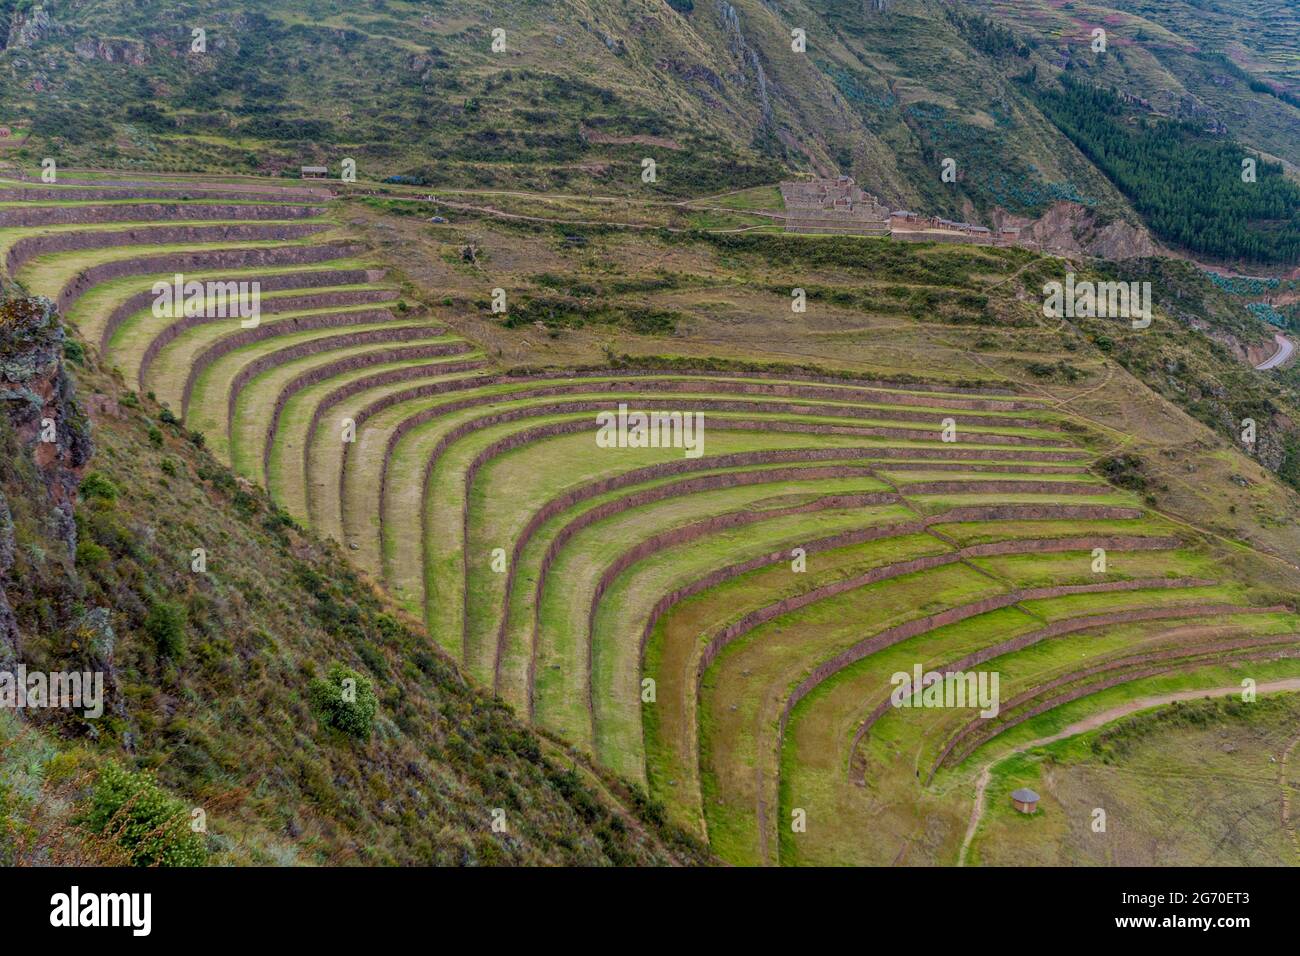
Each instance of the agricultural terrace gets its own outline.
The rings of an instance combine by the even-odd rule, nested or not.
[[[412,306],[369,247],[350,233],[328,186],[255,181],[84,177],[49,186],[17,179],[0,183],[0,250],[9,277],[56,301],[76,334],[122,375],[124,389],[153,394],[239,476],[265,485],[289,516],[345,547],[352,559],[426,624],[431,640],[524,715],[638,784],[725,859],[739,864],[958,863],[980,774],[992,759],[1130,698],[1300,676],[1296,611],[1224,559],[1224,542],[1151,511],[1142,498],[1098,478],[1096,437],[1042,396],[1003,387],[697,367],[509,370],[423,307]],[[891,674],[922,669],[998,671],[1002,706],[992,719],[970,709],[893,707]],[[618,409],[704,415],[703,447],[697,456],[677,447],[598,447],[596,416]],[[154,285],[179,275],[206,283],[258,283],[261,320],[251,326],[230,315],[156,314]]]

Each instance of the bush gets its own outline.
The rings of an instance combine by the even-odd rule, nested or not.
[[[337,663],[330,665],[326,679],[313,679],[309,686],[309,701],[319,720],[326,725],[361,739],[368,739],[371,733],[373,721],[377,708],[377,701],[371,681],[357,672]]]
[[[109,559],[109,553],[105,548],[92,541],[81,540],[77,543],[75,562],[78,567],[89,567],[101,565]]]
[[[205,862],[206,852],[203,837],[190,829],[188,809],[182,801],[164,791],[148,772],[131,772],[109,761],[99,772],[88,809],[77,821],[91,831],[104,837],[127,854],[130,864],[137,866],[200,866]]]
[[[101,472],[93,471],[85,476],[81,482],[80,489],[83,498],[87,500],[99,499],[109,502],[115,502],[118,496],[118,490],[115,484]]]
[[[152,606],[144,625],[146,633],[154,640],[158,654],[172,660],[178,660],[184,655],[186,640],[186,617],[184,609],[175,603],[167,602],[158,602]]]
[[[179,420],[175,414],[168,407],[164,406],[160,411],[159,418],[164,424],[173,425],[178,424]]]
[[[1144,462],[1140,457],[1132,454],[1122,454],[1103,458],[1097,462],[1097,469],[1108,482],[1118,487],[1134,491],[1144,491],[1147,486],[1147,480],[1144,474]]]

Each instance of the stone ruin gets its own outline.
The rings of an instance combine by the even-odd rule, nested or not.
[[[803,182],[782,182],[781,191],[787,213],[784,231],[803,233],[842,234],[887,236],[890,230],[890,213],[876,198],[856,185],[851,177],[841,176],[835,179],[822,179]]]

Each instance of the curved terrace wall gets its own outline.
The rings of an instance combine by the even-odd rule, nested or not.
[[[263,355],[243,367],[232,381],[227,400],[227,425],[232,427],[239,393],[254,377],[279,365],[297,358],[326,351],[347,349],[357,345],[372,344],[375,339],[362,339],[369,333],[352,333],[300,344]],[[411,359],[433,358],[466,353],[473,347],[463,341],[453,341],[387,349],[359,354],[353,354],[324,366],[336,373],[378,362]],[[424,338],[440,337],[446,330],[428,326],[424,331]],[[404,335],[395,340],[411,340]],[[322,344],[322,348],[306,348]],[[375,330],[386,333],[390,330]]]
[[[208,270],[241,269],[262,267],[315,264],[335,259],[350,258],[365,252],[364,246],[348,243],[328,243],[314,246],[280,246],[244,249],[210,250],[161,254],[122,259],[95,265],[76,274],[60,291],[55,304],[66,314],[67,308],[89,289],[101,283],[129,276]]]
[[[1060,676],[1017,695],[1001,705],[1000,714],[1007,714],[1043,694],[1098,674],[1129,670],[1134,667],[1162,661],[1179,661],[1177,669],[1215,662],[1205,660],[1206,655],[1227,653],[1232,660],[1232,651],[1244,650],[1265,653],[1278,646],[1300,642],[1300,634],[1247,638],[1226,642],[1187,645],[1164,651],[1156,651],[1109,660]],[[955,759],[958,763],[980,746],[1036,714],[1024,716],[1017,715],[997,722],[983,720],[969,721],[949,739],[931,769],[930,780],[952,753],[974,733],[976,737],[956,755]],[[1151,675],[1152,671],[1146,670],[1138,673],[1125,673],[1105,682],[1099,689]],[[1162,667],[1153,672],[1171,669]],[[1300,646],[1295,653],[1300,655]]]
[[[1041,703],[998,725],[996,734],[990,735],[990,739],[1036,716],[1087,696],[1095,694],[1118,685],[1173,671],[1195,669],[1218,661],[1198,660],[1193,663],[1180,662],[1171,666],[1153,666],[1117,674],[1105,680],[1075,689],[1065,694]],[[1233,661],[1291,658],[1300,657],[1300,648],[1273,648],[1229,655],[1219,661]],[[944,757],[932,767],[926,781],[928,786],[948,755],[946,751]],[[978,740],[962,752],[957,759],[963,759],[986,740]]]
[[[190,363],[182,395],[182,416],[186,415],[193,387],[199,375],[217,359],[247,345],[298,332],[345,327],[376,322],[400,322],[387,309],[371,309],[300,316],[237,331],[221,338],[202,349]],[[356,338],[349,344],[390,341],[406,341],[440,333],[444,330],[429,326],[404,326],[396,329],[378,329],[355,333]]]
[[[137,245],[158,245],[213,242],[290,241],[310,236],[333,227],[329,224],[301,223],[267,225],[239,223],[207,226],[170,226],[108,231],[69,231],[24,237],[13,243],[6,256],[6,269],[11,278],[32,259],[48,254]]]
[[[96,224],[119,222],[152,222],[218,220],[287,220],[312,218],[324,213],[324,207],[297,205],[173,204],[142,203],[96,206],[21,206],[0,208],[0,227],[33,227],[51,225]]]
[[[350,269],[346,270],[324,270],[265,275],[220,276],[205,280],[222,283],[246,281],[257,282],[261,292],[265,292],[339,285],[363,284],[370,281],[371,270]],[[110,312],[100,336],[99,347],[101,354],[106,354],[112,338],[123,322],[136,313],[151,307],[156,297],[151,288],[137,293],[122,302]],[[287,309],[283,303],[309,300],[308,296],[288,296],[281,298],[270,298],[261,304],[262,315],[299,308],[310,308],[315,306],[295,304]],[[367,291],[392,296],[389,290],[351,290],[354,292]],[[317,303],[317,305],[342,305],[339,301]]]
[[[1065,619],[973,652],[957,660],[929,669],[941,672],[966,671],[990,660],[1021,650],[1045,640],[1079,633],[1099,628],[1157,620],[1175,620],[1233,614],[1271,613],[1273,609],[1214,604],[1173,607],[1140,608]],[[873,709],[858,727],[850,749],[855,750],[877,721],[892,709],[888,694]]]

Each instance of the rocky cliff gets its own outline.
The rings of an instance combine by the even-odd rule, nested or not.
[[[31,581],[20,581],[14,565],[34,555],[58,565],[70,567],[76,552],[75,502],[78,485],[93,448],[88,422],[76,402],[74,386],[64,366],[65,335],[53,304],[48,299],[7,296],[0,303],[0,430],[3,434],[4,460],[0,484],[0,663],[14,658],[19,648],[19,630],[7,591],[30,588]],[[20,555],[15,512],[33,537]]]

